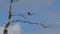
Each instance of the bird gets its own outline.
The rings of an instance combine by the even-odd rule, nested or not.
[[[34,15],[34,13],[30,14],[32,13],[28,12],[28,15]]]
[[[30,12],[28,12],[28,15],[30,15]]]

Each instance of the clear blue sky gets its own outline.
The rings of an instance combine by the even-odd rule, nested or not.
[[[26,19],[32,22],[35,21],[39,21],[43,23],[44,25],[48,26],[52,26],[52,27],[48,29],[44,29],[41,25],[33,25],[19,22],[12,23],[12,25],[16,24],[16,23],[20,24],[21,28],[22,28],[22,32],[24,32],[21,34],[60,34],[60,0],[21,0],[18,2],[13,3],[13,10],[12,10],[15,14],[18,13],[16,14],[20,13],[23,14],[27,14],[27,12],[35,13],[35,15],[31,16],[25,16],[28,18]],[[8,0],[0,0],[0,27],[3,27],[8,20],[8,16],[9,6],[10,1]],[[15,20],[15,18],[18,19],[23,19],[24,20],[22,17],[18,16],[19,17],[14,17]]]

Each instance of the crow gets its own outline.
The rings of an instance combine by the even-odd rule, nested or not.
[[[30,15],[30,12],[28,12],[28,15]]]
[[[29,12],[28,11],[28,15],[34,15],[32,12],[32,14]]]

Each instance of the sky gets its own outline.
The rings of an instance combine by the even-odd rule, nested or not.
[[[14,2],[12,5],[13,7],[12,12],[13,10],[14,14],[19,14],[19,13],[23,14],[27,14],[28,12],[33,13],[35,14],[31,16],[26,16],[27,19],[22,18],[24,17],[19,16],[13,17],[13,19],[17,19],[28,20],[32,22],[40,22],[47,26],[52,26],[50,28],[46,29],[44,28],[40,25],[34,25],[26,23],[18,22],[13,22],[8,29],[9,31],[9,33],[7,34],[60,34],[60,0],[19,0],[18,2]],[[0,34],[4,34],[2,33],[3,31],[3,29],[8,20],[8,18],[9,6],[10,0],[0,0]]]

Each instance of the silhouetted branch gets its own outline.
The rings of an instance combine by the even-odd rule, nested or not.
[[[12,14],[9,16],[21,16],[25,18],[27,17],[24,16],[29,16],[30,15],[31,16],[35,14],[33,12],[31,15],[28,11],[27,15],[19,14]]]
[[[43,25],[40,21],[39,23],[35,22],[25,21],[27,20],[23,21],[25,20],[13,20],[10,22],[20,22],[32,24],[40,25],[44,27],[45,28],[49,28],[51,26],[47,26]]]
[[[17,14],[12,14],[12,16],[21,16],[25,18],[27,17],[24,17],[28,15]]]
[[[10,22],[20,22],[32,24],[40,24],[36,22],[25,21],[27,20],[23,21],[25,20],[13,20]]]
[[[40,23],[44,28],[48,28],[52,26],[46,26],[41,23]]]
[[[6,23],[5,28],[6,29],[7,29],[11,23],[12,19],[11,19]]]
[[[6,24],[4,29],[3,34],[8,34],[8,29],[7,29],[9,26],[11,22],[11,19],[12,15],[11,17],[12,13],[12,4],[13,0],[11,0],[10,3],[9,15],[9,19],[7,24]]]

